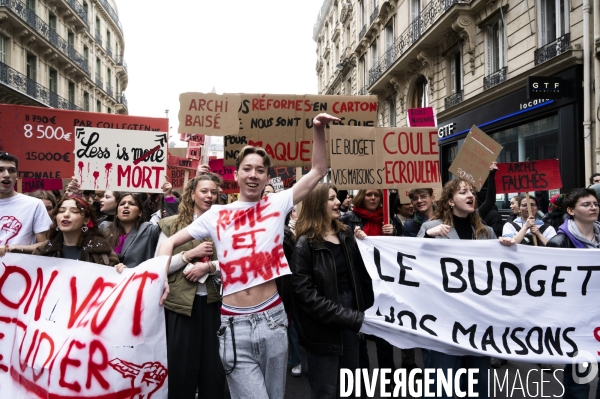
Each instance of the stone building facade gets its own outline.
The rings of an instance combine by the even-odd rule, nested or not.
[[[451,177],[447,170],[472,125],[476,124],[504,146],[498,162],[509,162],[555,158],[559,159],[564,190],[583,186],[591,174],[600,170],[599,90],[594,91],[593,81],[600,82],[600,16],[598,2],[589,0],[325,0],[315,26],[313,37],[317,44],[317,73],[319,94],[376,94],[379,102],[379,126],[406,126],[406,109],[432,106],[438,119],[440,156],[444,181]],[[534,99],[526,87],[532,76],[559,83],[558,89],[548,98]]]
[[[108,113],[128,114],[127,102],[124,93],[128,83],[127,66],[123,57],[125,46],[123,30],[114,0],[0,0],[0,103],[6,103]]]

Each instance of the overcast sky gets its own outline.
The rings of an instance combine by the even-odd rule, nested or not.
[[[165,109],[169,110],[171,134],[177,134],[177,118],[179,107],[179,94],[183,92],[210,92],[214,87],[218,94],[235,93],[316,94],[318,89],[316,71],[316,44],[312,39],[313,28],[324,0],[225,0],[219,1],[197,0],[116,0],[125,38],[125,60],[128,66],[129,81],[125,91],[130,115],[156,117],[165,117]]]

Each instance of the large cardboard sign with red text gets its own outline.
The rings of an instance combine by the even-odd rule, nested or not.
[[[503,147],[486,134],[476,126],[472,126],[470,131],[449,169],[454,175],[470,181],[480,191],[489,174],[489,167],[497,158]]]
[[[361,189],[384,188],[409,189],[414,188],[441,188],[441,179],[439,165],[439,154],[437,128],[393,128],[389,127],[373,128],[342,126],[332,126],[330,133],[330,145],[331,175],[332,183],[339,189]]]
[[[124,134],[123,130],[109,129],[87,128],[77,127],[75,138],[75,156],[76,168],[73,176],[79,179],[81,189],[144,192],[162,192],[161,187],[164,182],[167,169],[167,133],[157,132],[152,133],[138,132],[128,132]]]
[[[547,159],[545,160],[524,162],[504,163],[498,164],[498,170],[495,177],[496,187],[496,193],[499,194],[521,192],[544,191],[562,188],[562,183],[558,159]]]
[[[179,94],[180,106],[178,117],[179,121],[178,133],[201,134],[212,136],[223,136],[229,134],[236,134],[239,129],[238,114],[241,100],[239,94],[230,94],[220,95],[213,93],[199,93],[192,92]]]
[[[320,113],[326,112],[341,119],[338,124],[346,126],[376,126],[377,120],[377,108],[378,104],[376,96],[345,96],[299,95],[249,94],[240,94],[242,100],[238,114],[239,120],[239,132],[224,138],[224,157],[225,165],[234,165],[238,152],[246,145],[262,146],[270,156],[275,166],[310,166],[312,155],[313,125],[313,118]]]
[[[121,275],[111,267],[64,259],[10,253],[3,257],[0,266],[0,389],[2,398],[20,399],[33,398],[165,398],[167,394],[167,365],[164,309],[158,304],[163,290],[167,257],[154,258],[133,269],[125,269]]]
[[[51,179],[71,178],[76,167],[74,159],[75,137],[75,127],[92,127],[127,130],[121,134],[126,135],[131,131],[145,132],[152,135],[151,132],[168,131],[168,118],[151,118],[101,113],[62,110],[51,108],[46,108],[0,104],[0,150],[13,154],[19,158],[19,178]]]

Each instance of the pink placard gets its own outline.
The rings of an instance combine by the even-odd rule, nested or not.
[[[44,190],[48,191],[53,190],[62,190],[63,186],[62,179],[46,179],[26,178],[22,178],[22,193],[32,192],[38,190]]]
[[[409,127],[432,127],[438,125],[435,117],[434,112],[432,107],[426,107],[424,108],[415,108],[407,110],[407,122]]]
[[[234,176],[235,166],[224,166],[224,159],[215,159],[209,161],[209,164],[211,172],[218,174],[225,180],[235,180]]]

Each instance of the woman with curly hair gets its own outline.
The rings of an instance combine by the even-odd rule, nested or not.
[[[111,266],[116,265],[120,261],[103,235],[98,229],[91,205],[79,197],[63,197],[57,204],[52,214],[52,225],[47,234],[48,241],[34,250],[33,255],[37,255],[77,260]]]
[[[464,179],[459,178],[446,182],[438,200],[437,207],[432,220],[423,223],[417,237],[444,239],[457,239],[470,240],[495,239],[496,236],[492,228],[484,225],[479,215],[476,211],[477,207],[476,190],[470,182]],[[491,360],[489,356],[476,356],[472,355],[460,356],[450,355],[430,349],[424,359],[425,368],[431,368],[442,369],[447,378],[448,369],[453,369],[453,374],[460,368],[478,368],[480,377],[473,391],[478,392],[480,398],[488,398],[488,372]],[[512,245],[515,241],[508,239],[499,239],[503,245]],[[437,382],[434,381],[433,393],[437,391]],[[443,390],[442,398],[448,398]]]
[[[164,304],[167,324],[167,352],[169,368],[169,398],[193,399],[198,388],[199,397],[216,399],[224,396],[225,376],[217,367],[219,342],[216,334],[220,326],[220,310],[221,306],[220,293],[219,266],[211,239],[206,239],[201,241],[193,240],[174,249],[168,272],[170,292]],[[212,174],[203,174],[190,180],[184,190],[179,209],[179,214],[162,219],[158,224],[161,230],[159,244],[179,231],[185,228],[215,204],[218,198],[219,177]]]

